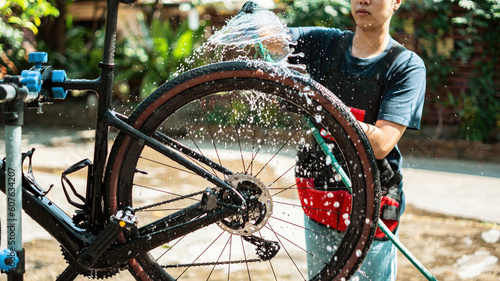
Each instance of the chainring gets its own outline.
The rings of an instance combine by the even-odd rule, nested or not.
[[[88,269],[83,267],[79,265],[77,261],[61,246],[61,251],[64,258],[69,265],[79,274],[89,278],[96,279],[105,279],[110,278],[114,276],[119,273],[119,271],[123,270],[123,268],[92,269]]]

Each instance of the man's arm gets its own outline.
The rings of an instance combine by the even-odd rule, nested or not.
[[[395,146],[405,131],[407,127],[390,121],[382,120],[378,120],[375,125],[371,125],[363,122],[358,122],[368,138],[374,152],[376,159],[382,159],[388,155],[392,150]]]

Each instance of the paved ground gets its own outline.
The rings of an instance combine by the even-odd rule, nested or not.
[[[480,163],[452,160],[415,158],[407,157],[405,161],[404,176],[404,189],[408,203],[421,209],[438,213],[490,222],[500,223],[500,164]]]
[[[461,160],[443,159],[415,158],[410,155],[405,157],[403,173],[405,178],[404,187],[408,204],[427,211],[490,222],[500,223],[500,206],[498,199],[500,195],[500,163],[487,163],[469,162]],[[38,170],[43,165],[46,169],[61,170],[84,158],[92,158],[91,131],[81,131],[69,129],[65,130],[56,130],[33,128],[28,126],[24,131],[23,149],[27,150],[34,146],[44,148],[36,150],[35,164],[40,163]],[[0,147],[0,152],[3,156],[4,146],[3,143]],[[0,136],[3,140],[2,132]]]
[[[500,164],[476,163],[461,161],[438,159],[414,158],[410,156],[405,158],[405,167],[403,171],[405,178],[405,190],[408,206],[407,215],[403,216],[402,222],[404,226],[400,237],[404,244],[441,280],[500,280],[500,248],[499,243],[500,229],[498,225],[500,221]],[[36,151],[35,166],[43,161],[44,168],[38,168],[36,172],[37,179],[42,186],[59,183],[52,173],[59,174],[66,167],[84,158],[92,158],[91,133],[72,130],[59,130],[35,129],[26,127],[23,149],[27,150],[33,146],[42,146]],[[38,227],[35,223],[25,216],[24,229],[29,229],[24,236],[27,246],[45,253],[49,247],[58,255],[55,242],[46,240],[51,237]],[[401,256],[399,267],[401,280],[426,280]],[[50,262],[42,259],[36,258],[33,268],[50,268]],[[62,192],[51,192],[57,202],[65,202]],[[0,216],[5,217],[5,209],[0,207]],[[4,147],[2,143],[0,151],[3,156]],[[54,280],[50,276],[41,280]],[[64,266],[64,262],[59,262],[58,267]],[[77,140],[75,145],[68,142]],[[119,278],[115,280],[126,280]]]

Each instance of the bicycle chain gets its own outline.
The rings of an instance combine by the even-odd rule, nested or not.
[[[189,194],[182,196],[176,197],[178,198],[163,201],[152,204],[137,208],[134,209],[134,212],[136,212],[151,208],[166,204],[181,200],[196,196],[202,194],[206,192],[207,191],[199,191],[201,192],[197,192]]]
[[[266,259],[250,259],[248,260],[237,260],[231,261],[213,262],[195,263],[187,264],[165,265],[160,265],[161,268],[173,268],[190,267],[211,266],[231,264],[251,263],[256,262],[261,262]],[[142,211],[146,209],[153,208],[162,205],[185,199],[199,195],[204,193],[207,191],[201,191],[177,197],[174,199],[167,200],[148,205],[134,209],[135,212]]]
[[[262,262],[262,260],[260,259],[252,259],[248,260],[241,260],[229,261],[215,262],[195,263],[186,264],[168,265],[160,265],[160,267],[165,268],[171,268],[190,267],[209,266],[223,265],[228,264],[236,264],[254,262]]]

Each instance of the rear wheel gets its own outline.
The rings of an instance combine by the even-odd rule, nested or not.
[[[163,142],[167,135],[228,170],[224,173],[191,158],[198,165],[237,189],[249,203],[249,215],[245,218],[238,216],[228,218],[172,241],[138,258],[130,260],[130,271],[140,280],[327,280],[349,278],[359,266],[372,242],[379,210],[378,184],[375,161],[368,142],[355,120],[339,100],[322,86],[303,76],[262,63],[226,62],[192,70],[164,84],[145,100],[129,118],[129,123],[138,130]],[[128,205],[136,209],[140,227],[201,200],[201,191],[217,186],[147,146],[139,140],[120,133],[115,142],[110,157],[107,175],[109,186],[109,209],[111,214]],[[344,234],[329,232],[325,234],[306,229],[304,213],[305,204],[299,198],[295,174],[297,155],[302,148],[313,146],[311,130],[306,123],[307,118],[311,119],[333,137],[330,146],[335,148],[337,160],[345,170],[352,183],[352,214],[344,214],[348,227]],[[317,255],[306,247],[305,241],[318,236],[329,242],[327,255]],[[264,262],[259,242],[265,244],[265,252],[280,247],[275,256]],[[307,259],[321,263],[320,272],[308,272]],[[327,215],[328,206],[313,206]],[[154,202],[171,202],[155,206]],[[261,256],[255,253],[259,248]],[[122,242],[130,237],[122,237]]]

